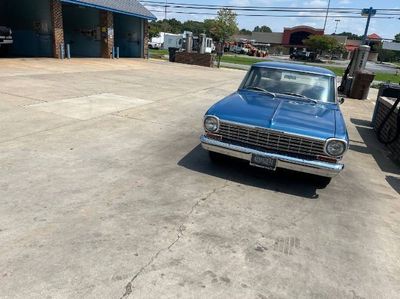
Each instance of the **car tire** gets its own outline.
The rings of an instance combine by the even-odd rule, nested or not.
[[[325,188],[331,183],[332,179],[333,178],[327,177],[323,177],[319,176],[318,178],[317,176],[317,182],[316,180],[318,188],[323,189]]]

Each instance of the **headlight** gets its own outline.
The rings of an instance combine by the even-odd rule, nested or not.
[[[330,155],[330,156],[339,157],[343,155],[346,151],[347,149],[347,143],[341,140],[332,139],[327,142],[325,149],[326,153]]]
[[[206,131],[213,132],[217,132],[219,128],[219,121],[216,117],[208,116],[207,116],[204,121],[204,126]]]

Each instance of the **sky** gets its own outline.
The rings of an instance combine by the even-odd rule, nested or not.
[[[306,25],[318,28],[323,28],[324,24],[324,18],[303,18],[293,17],[285,18],[263,17],[256,17],[238,16],[239,28],[243,28],[253,30],[255,26],[267,25],[275,32],[282,32],[284,27],[291,27],[299,25]],[[279,6],[302,7],[327,7],[328,0],[213,0],[197,0],[169,0],[169,2],[180,3],[208,4],[217,5],[257,6]],[[378,8],[393,8],[400,9],[400,0],[331,0],[331,7],[338,7],[367,8],[371,7]],[[400,13],[396,19],[372,19],[370,27],[369,34],[376,33],[384,38],[392,39],[400,30]],[[339,33],[345,31],[352,32],[359,35],[363,35],[366,24],[366,19],[343,18],[339,21],[337,32]],[[193,15],[186,15],[169,13],[167,18],[175,18],[182,21],[189,20],[187,19],[201,21],[206,18],[214,18],[213,16]],[[335,18],[328,19],[326,33],[334,33],[336,24]],[[153,12],[159,19],[164,19],[164,13]],[[159,10],[161,8],[151,8]]]

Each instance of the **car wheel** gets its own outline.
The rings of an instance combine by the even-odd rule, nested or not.
[[[333,178],[327,177],[323,177],[319,176],[321,177],[317,177],[317,181],[316,181],[319,188],[323,189],[325,188],[331,183],[332,179]]]

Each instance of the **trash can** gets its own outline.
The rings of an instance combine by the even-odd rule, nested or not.
[[[367,71],[364,70],[360,71],[356,71],[355,76],[352,84],[350,93],[350,97],[356,99],[363,99],[363,100],[367,99],[369,92],[370,86],[373,81],[375,77],[374,73]]]
[[[169,61],[171,62],[175,62],[176,58],[176,52],[179,50],[176,48],[170,48],[168,49],[169,51]]]
[[[373,126],[376,127],[377,123],[377,116],[381,109],[382,102],[381,97],[393,98],[395,99],[400,98],[400,84],[383,84],[379,89],[379,91],[376,103],[372,121]]]

